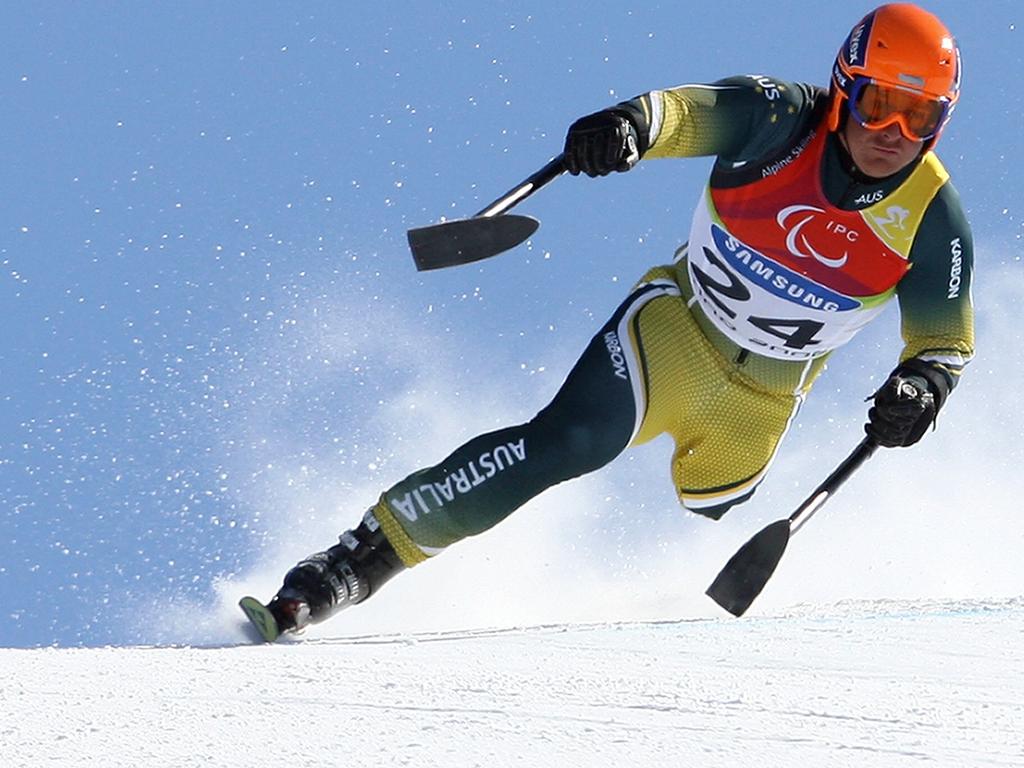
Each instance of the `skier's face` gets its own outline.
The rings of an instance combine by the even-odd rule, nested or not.
[[[923,141],[906,139],[895,123],[880,129],[871,129],[863,127],[855,119],[847,119],[841,133],[848,152],[859,170],[866,175],[873,178],[885,178],[903,169],[918,157],[922,148]]]

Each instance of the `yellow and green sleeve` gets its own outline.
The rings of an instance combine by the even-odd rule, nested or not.
[[[916,357],[942,373],[951,389],[955,386],[964,368],[974,355],[974,318],[972,298],[973,239],[955,189],[948,182],[931,203],[919,229],[910,254],[911,268],[897,288],[901,312],[901,328],[904,344],[900,357],[900,363]]]
[[[810,86],[773,80],[764,76],[745,75],[732,77],[709,84],[695,84],[648,92],[615,107],[628,114],[638,128],[644,158],[716,156],[723,160],[734,162],[756,158],[784,142],[799,125],[816,93]]]

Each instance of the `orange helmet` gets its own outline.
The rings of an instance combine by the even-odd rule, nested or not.
[[[879,129],[895,123],[907,138],[926,141],[928,149],[934,144],[951,115],[959,96],[961,77],[961,64],[958,46],[945,25],[932,14],[910,3],[894,3],[880,6],[862,19],[852,30],[838,53],[832,73],[831,96],[828,124],[829,131],[839,130],[844,105],[862,126]]]

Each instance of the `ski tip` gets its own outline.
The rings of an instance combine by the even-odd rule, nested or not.
[[[246,596],[239,601],[239,605],[245,615],[264,641],[270,643],[275,641],[281,635],[281,631],[274,616],[268,608],[254,597]]]

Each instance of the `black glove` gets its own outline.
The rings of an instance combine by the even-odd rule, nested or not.
[[[874,403],[868,413],[869,421],[865,426],[866,434],[878,444],[885,447],[907,447],[916,443],[934,422],[945,393],[936,391],[930,384],[930,378],[911,368],[901,366],[892,372],[882,387],[872,395]]]
[[[566,139],[564,151],[565,166],[570,174],[577,175],[582,172],[591,177],[607,175],[613,171],[622,172],[630,170],[640,159],[639,141],[636,126],[622,111],[604,110],[579,119],[570,126]]]

